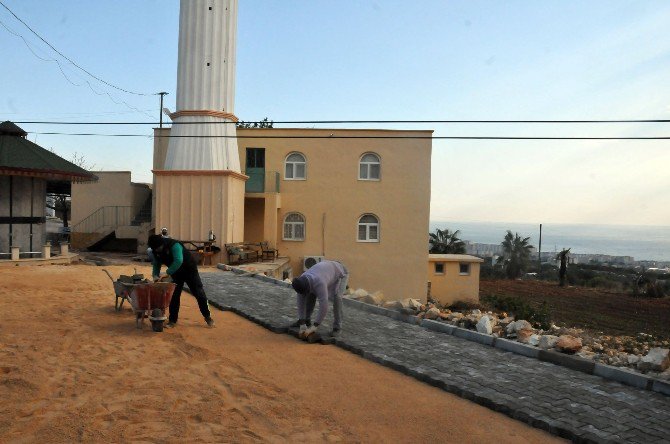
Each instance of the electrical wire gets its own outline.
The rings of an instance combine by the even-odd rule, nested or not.
[[[259,124],[263,123],[280,124],[361,124],[365,123],[386,124],[396,124],[400,123],[409,124],[431,123],[434,124],[605,124],[609,123],[613,124],[624,123],[670,123],[670,119],[618,119],[614,120],[318,120],[274,121],[270,122],[258,121],[244,121],[245,124]],[[17,121],[16,124],[68,125],[158,125],[160,122],[79,122],[57,121]],[[238,122],[223,121],[208,121],[178,122],[179,125],[203,124],[235,124]]]
[[[57,49],[34,30],[24,21],[19,17],[8,7],[0,0],[0,6],[4,7],[9,13],[21,23],[33,34],[48,46],[59,55],[69,62],[74,66],[96,80],[110,87],[131,95],[144,96],[158,95],[158,93],[141,93],[132,91],[122,88],[104,80],[85,69]]]
[[[65,72],[62,65],[59,60],[52,58],[44,58],[36,53],[28,42],[22,35],[11,30],[4,22],[0,21],[0,25],[9,33],[21,39],[30,52],[38,59],[42,61],[56,63],[59,70],[66,81],[74,86],[79,87],[84,86],[82,84],[74,82]],[[153,117],[152,115],[133,106],[122,100],[118,101],[110,94],[107,92],[98,93],[87,79],[83,79],[84,82],[93,93],[99,96],[106,95],[113,102],[118,105],[122,104],[126,106],[129,110],[143,114],[149,117]]]
[[[414,139],[437,140],[670,140],[670,136],[630,137],[543,137],[521,136],[338,136],[334,135],[324,136],[263,136],[215,135],[211,136],[207,135],[158,135],[136,134],[117,134],[83,133],[41,132],[28,132],[29,134],[44,135],[87,136],[122,137],[167,138],[210,138],[214,139],[218,138],[243,139],[405,139],[409,140]]]

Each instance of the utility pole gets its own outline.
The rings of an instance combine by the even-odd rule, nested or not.
[[[542,233],[542,224],[540,224],[539,244],[538,249],[538,278],[541,271],[541,253]]]
[[[168,94],[167,92],[159,92],[160,98],[159,120],[159,128],[162,128],[163,122],[163,100],[164,96]]]

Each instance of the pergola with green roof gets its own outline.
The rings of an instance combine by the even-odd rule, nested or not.
[[[46,194],[71,194],[71,182],[82,182],[96,180],[96,176],[89,172],[28,140],[26,132],[12,122],[6,121],[0,124],[0,254],[9,254],[11,246],[18,246],[21,252],[34,252],[46,242],[45,212]]]

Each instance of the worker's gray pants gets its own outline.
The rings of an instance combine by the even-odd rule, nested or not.
[[[342,299],[348,284],[349,276],[348,270],[343,265],[344,271],[344,276],[338,281],[336,294],[333,297],[333,312],[334,316],[333,329],[340,330],[342,325],[343,310],[342,308],[343,304]],[[316,296],[313,294],[305,295],[298,293],[297,295],[298,317],[302,320],[310,320],[316,303]]]

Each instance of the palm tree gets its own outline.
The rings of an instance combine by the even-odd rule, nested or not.
[[[429,253],[436,254],[465,254],[465,243],[459,239],[460,229],[450,233],[449,229],[444,230],[436,229],[436,233],[429,233]]]
[[[566,249],[563,249],[556,257],[557,260],[560,260],[559,279],[559,284],[562,288],[565,284],[565,279],[567,271],[567,266],[568,256],[570,252],[570,248]]]
[[[506,276],[510,279],[515,279],[520,277],[527,267],[530,261],[530,252],[533,247],[528,242],[531,237],[521,238],[518,233],[513,234],[508,230],[501,245],[503,248],[503,256],[498,259],[498,264],[504,264]]]

